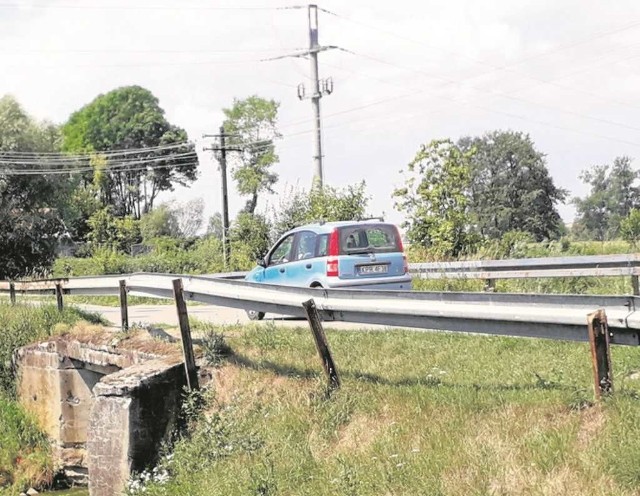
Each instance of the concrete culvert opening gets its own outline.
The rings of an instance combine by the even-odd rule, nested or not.
[[[96,496],[121,494],[131,471],[138,471],[155,462],[160,445],[169,436],[175,425],[179,412],[181,392],[185,382],[184,371],[179,351],[175,347],[167,354],[120,348],[109,341],[113,341],[113,333],[103,333],[103,339],[81,342],[70,334],[18,349],[14,357],[17,374],[17,391],[19,400],[26,410],[32,413],[43,430],[51,440],[55,468],[73,485],[89,485],[90,495]]]

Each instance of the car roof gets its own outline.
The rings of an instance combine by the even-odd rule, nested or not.
[[[358,220],[350,221],[340,221],[320,223],[312,223],[299,226],[287,232],[287,234],[303,231],[312,231],[321,234],[332,232],[335,228],[360,225],[375,224],[393,225],[392,224],[376,219],[377,220],[356,221]]]

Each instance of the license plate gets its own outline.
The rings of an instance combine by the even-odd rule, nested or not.
[[[364,265],[358,267],[358,274],[384,274],[388,273],[388,265],[384,264],[379,264],[377,265]]]

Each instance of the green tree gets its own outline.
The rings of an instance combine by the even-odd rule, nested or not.
[[[130,216],[122,218],[116,217],[111,214],[108,208],[102,208],[94,213],[88,220],[88,224],[90,228],[88,239],[93,251],[98,249],[107,248],[115,251],[124,252],[129,252],[131,245],[140,242],[140,229],[139,222]]]
[[[140,220],[140,228],[143,241],[148,242],[155,238],[168,237],[179,238],[180,234],[178,222],[173,211],[168,204],[161,204],[149,212],[143,215]]]
[[[640,240],[640,210],[633,208],[627,217],[622,220],[620,224],[620,231],[623,239],[629,242],[632,246],[637,247],[638,243]]]
[[[547,168],[544,155],[535,149],[534,144],[529,135],[511,131],[495,131],[476,138],[466,137],[458,141],[459,148],[465,152],[473,152],[470,156],[470,208],[474,215],[478,231],[484,238],[499,239],[508,232],[517,231],[530,233],[538,241],[558,237],[562,227],[562,222],[557,209],[557,204],[563,202],[566,196],[566,191],[555,186]]]
[[[14,278],[46,270],[53,261],[58,238],[65,232],[62,215],[68,191],[68,178],[61,175],[16,175],[10,171],[17,168],[9,166],[0,170],[0,278]],[[59,141],[59,135],[55,126],[49,123],[38,123],[28,115],[12,96],[5,96],[0,99],[0,158],[10,163],[16,152],[45,153],[56,152]]]
[[[408,164],[405,176],[405,186],[395,190],[393,194],[396,199],[396,208],[407,216],[405,224],[409,240],[428,249],[437,257],[455,257],[465,251],[472,251],[477,241],[477,237],[473,231],[471,216],[469,192],[470,188],[472,151],[463,151],[450,140],[435,140],[426,145],[422,145],[414,159]]]
[[[226,119],[224,123],[225,133],[232,135],[228,141],[229,145],[241,150],[230,155],[230,162],[233,166],[232,174],[237,184],[237,189],[241,196],[250,196],[243,210],[251,215],[255,212],[260,193],[273,193],[272,187],[278,181],[278,175],[272,171],[272,166],[280,160],[275,152],[274,140],[280,136],[276,126],[279,103],[272,100],[267,100],[254,95],[242,100],[234,99],[233,107],[223,109]]]
[[[639,172],[632,169],[630,157],[616,157],[612,166],[606,165],[597,165],[587,170],[583,171],[580,177],[583,182],[590,186],[590,192],[583,198],[573,198],[577,213],[573,231],[578,238],[603,240],[613,239],[621,235],[621,222],[628,217],[633,209],[640,207],[640,188],[638,184]]]
[[[302,224],[320,221],[328,222],[359,219],[364,218],[369,199],[366,193],[364,181],[356,185],[351,185],[341,189],[326,186],[322,189],[314,188],[308,193],[303,190],[290,189],[283,197],[284,198],[273,211],[273,234],[272,238],[274,241],[287,231]]]
[[[150,91],[138,86],[128,86],[119,88],[98,97],[72,115],[62,129],[64,151],[73,153],[104,152],[148,148],[148,151],[125,155],[118,159],[106,159],[106,165],[98,158],[92,162],[94,169],[93,176],[87,182],[93,184],[104,203],[111,206],[115,215],[122,217],[129,215],[137,219],[152,209],[155,200],[160,192],[174,189],[174,185],[186,185],[196,180],[198,161],[193,145],[189,144],[167,148],[166,146],[185,143],[188,137],[184,130],[168,122],[156,98]]]
[[[246,212],[240,212],[234,221],[230,229],[229,238],[231,245],[231,263],[232,269],[241,270],[249,269],[254,266],[257,258],[265,255],[269,248],[271,243],[269,234],[271,229],[270,223],[265,216],[258,214],[250,214]]]

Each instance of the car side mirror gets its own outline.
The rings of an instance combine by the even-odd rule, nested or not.
[[[256,261],[257,265],[262,267],[265,268],[267,267],[267,264],[265,258],[258,258]]]

